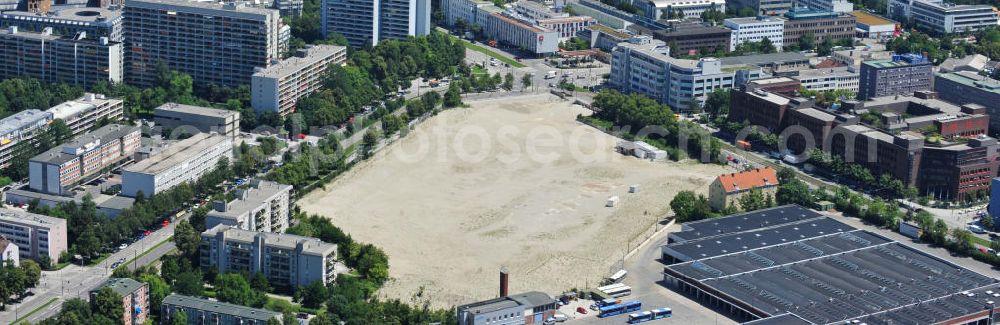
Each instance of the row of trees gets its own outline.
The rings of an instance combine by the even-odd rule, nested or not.
[[[10,78],[0,81],[0,119],[18,112],[31,109],[46,110],[62,102],[80,97],[84,91],[82,88],[65,83],[45,84],[36,79],[24,77]]]
[[[72,131],[61,118],[53,121],[31,141],[21,141],[15,144],[11,151],[11,155],[10,166],[0,170],[0,175],[7,177],[13,180],[20,180],[28,177],[28,161],[33,157],[59,145],[60,144],[72,138]],[[102,126],[107,123],[106,119],[97,122],[97,124]]]
[[[14,265],[13,261],[8,260],[0,262],[0,302],[5,310],[6,306],[13,301],[22,297],[27,293],[28,289],[35,287],[39,282],[41,274],[41,268],[38,264],[31,260],[21,260],[19,266]]]
[[[93,301],[89,303],[85,300],[78,298],[74,298],[68,299],[63,303],[61,311],[55,316],[44,320],[38,323],[38,325],[74,325],[79,324],[112,325],[121,324],[123,321],[122,316],[124,311],[122,304],[122,297],[111,289],[106,287],[99,290]]]
[[[809,163],[821,170],[834,176],[842,176],[857,182],[867,188],[875,190],[875,194],[887,197],[902,198],[915,198],[918,194],[915,188],[906,186],[901,180],[888,174],[882,174],[877,177],[867,168],[859,164],[846,162],[842,157],[825,152],[815,147],[810,153]]]

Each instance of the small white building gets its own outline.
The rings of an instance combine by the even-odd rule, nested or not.
[[[630,142],[632,141],[620,141],[616,146],[616,150],[620,153],[628,155],[632,155],[638,158],[653,160],[661,160],[666,159],[667,156],[666,151],[662,150],[642,141]]]
[[[19,250],[18,246],[3,236],[0,236],[0,262],[5,262],[9,261],[15,266],[20,266],[19,261]]]
[[[738,45],[747,42],[759,42],[766,38],[770,40],[777,50],[781,51],[783,47],[784,33],[784,26],[785,20],[777,17],[764,16],[762,17],[753,17],[731,18],[724,20],[724,26],[733,30],[731,34],[730,51],[735,50]]]

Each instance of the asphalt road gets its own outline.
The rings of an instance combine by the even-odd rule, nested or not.
[[[20,317],[44,305],[55,298],[55,302],[22,320],[34,323],[53,316],[58,313],[64,300],[74,298],[88,299],[88,292],[108,279],[113,271],[110,266],[115,262],[123,258],[127,261],[131,260],[157,244],[172,237],[176,221],[165,227],[154,232],[123,250],[117,252],[98,265],[87,267],[71,265],[57,271],[44,271],[37,287],[29,290],[35,294],[26,298],[19,304],[8,306],[6,310],[0,313],[0,324],[11,324]],[[149,264],[158,259],[174,248],[174,244],[171,240],[130,264],[129,269]],[[178,221],[188,217],[184,214]]]

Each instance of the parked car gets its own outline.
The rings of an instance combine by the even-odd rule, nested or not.
[[[588,313],[587,309],[581,306],[579,307],[577,307],[576,312],[580,313],[581,314],[586,314]]]
[[[123,250],[127,248],[128,244],[123,244],[125,243],[121,244],[119,247],[119,250]]]
[[[985,233],[985,230],[981,227],[977,225],[968,225],[967,228],[969,231],[977,234],[981,234]]]

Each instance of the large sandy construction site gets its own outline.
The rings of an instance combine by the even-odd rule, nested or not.
[[[538,290],[554,294],[575,287],[595,286],[623,256],[627,249],[652,232],[652,226],[669,208],[669,202],[676,192],[690,189],[704,194],[710,181],[727,170],[720,166],[694,163],[651,162],[616,154],[613,149],[617,139],[575,121],[575,115],[589,111],[553,97],[541,95],[470,103],[472,107],[446,111],[417,126],[407,137],[389,146],[321,190],[315,191],[298,202],[304,210],[328,217],[357,240],[377,244],[389,253],[391,280],[379,295],[416,302],[430,300],[435,307],[447,307],[497,296],[499,267],[506,266],[511,272],[510,292]],[[609,196],[620,196],[617,207],[604,207]],[[638,194],[627,193],[630,184],[640,184]],[[422,290],[423,296],[413,301],[414,294]]]

